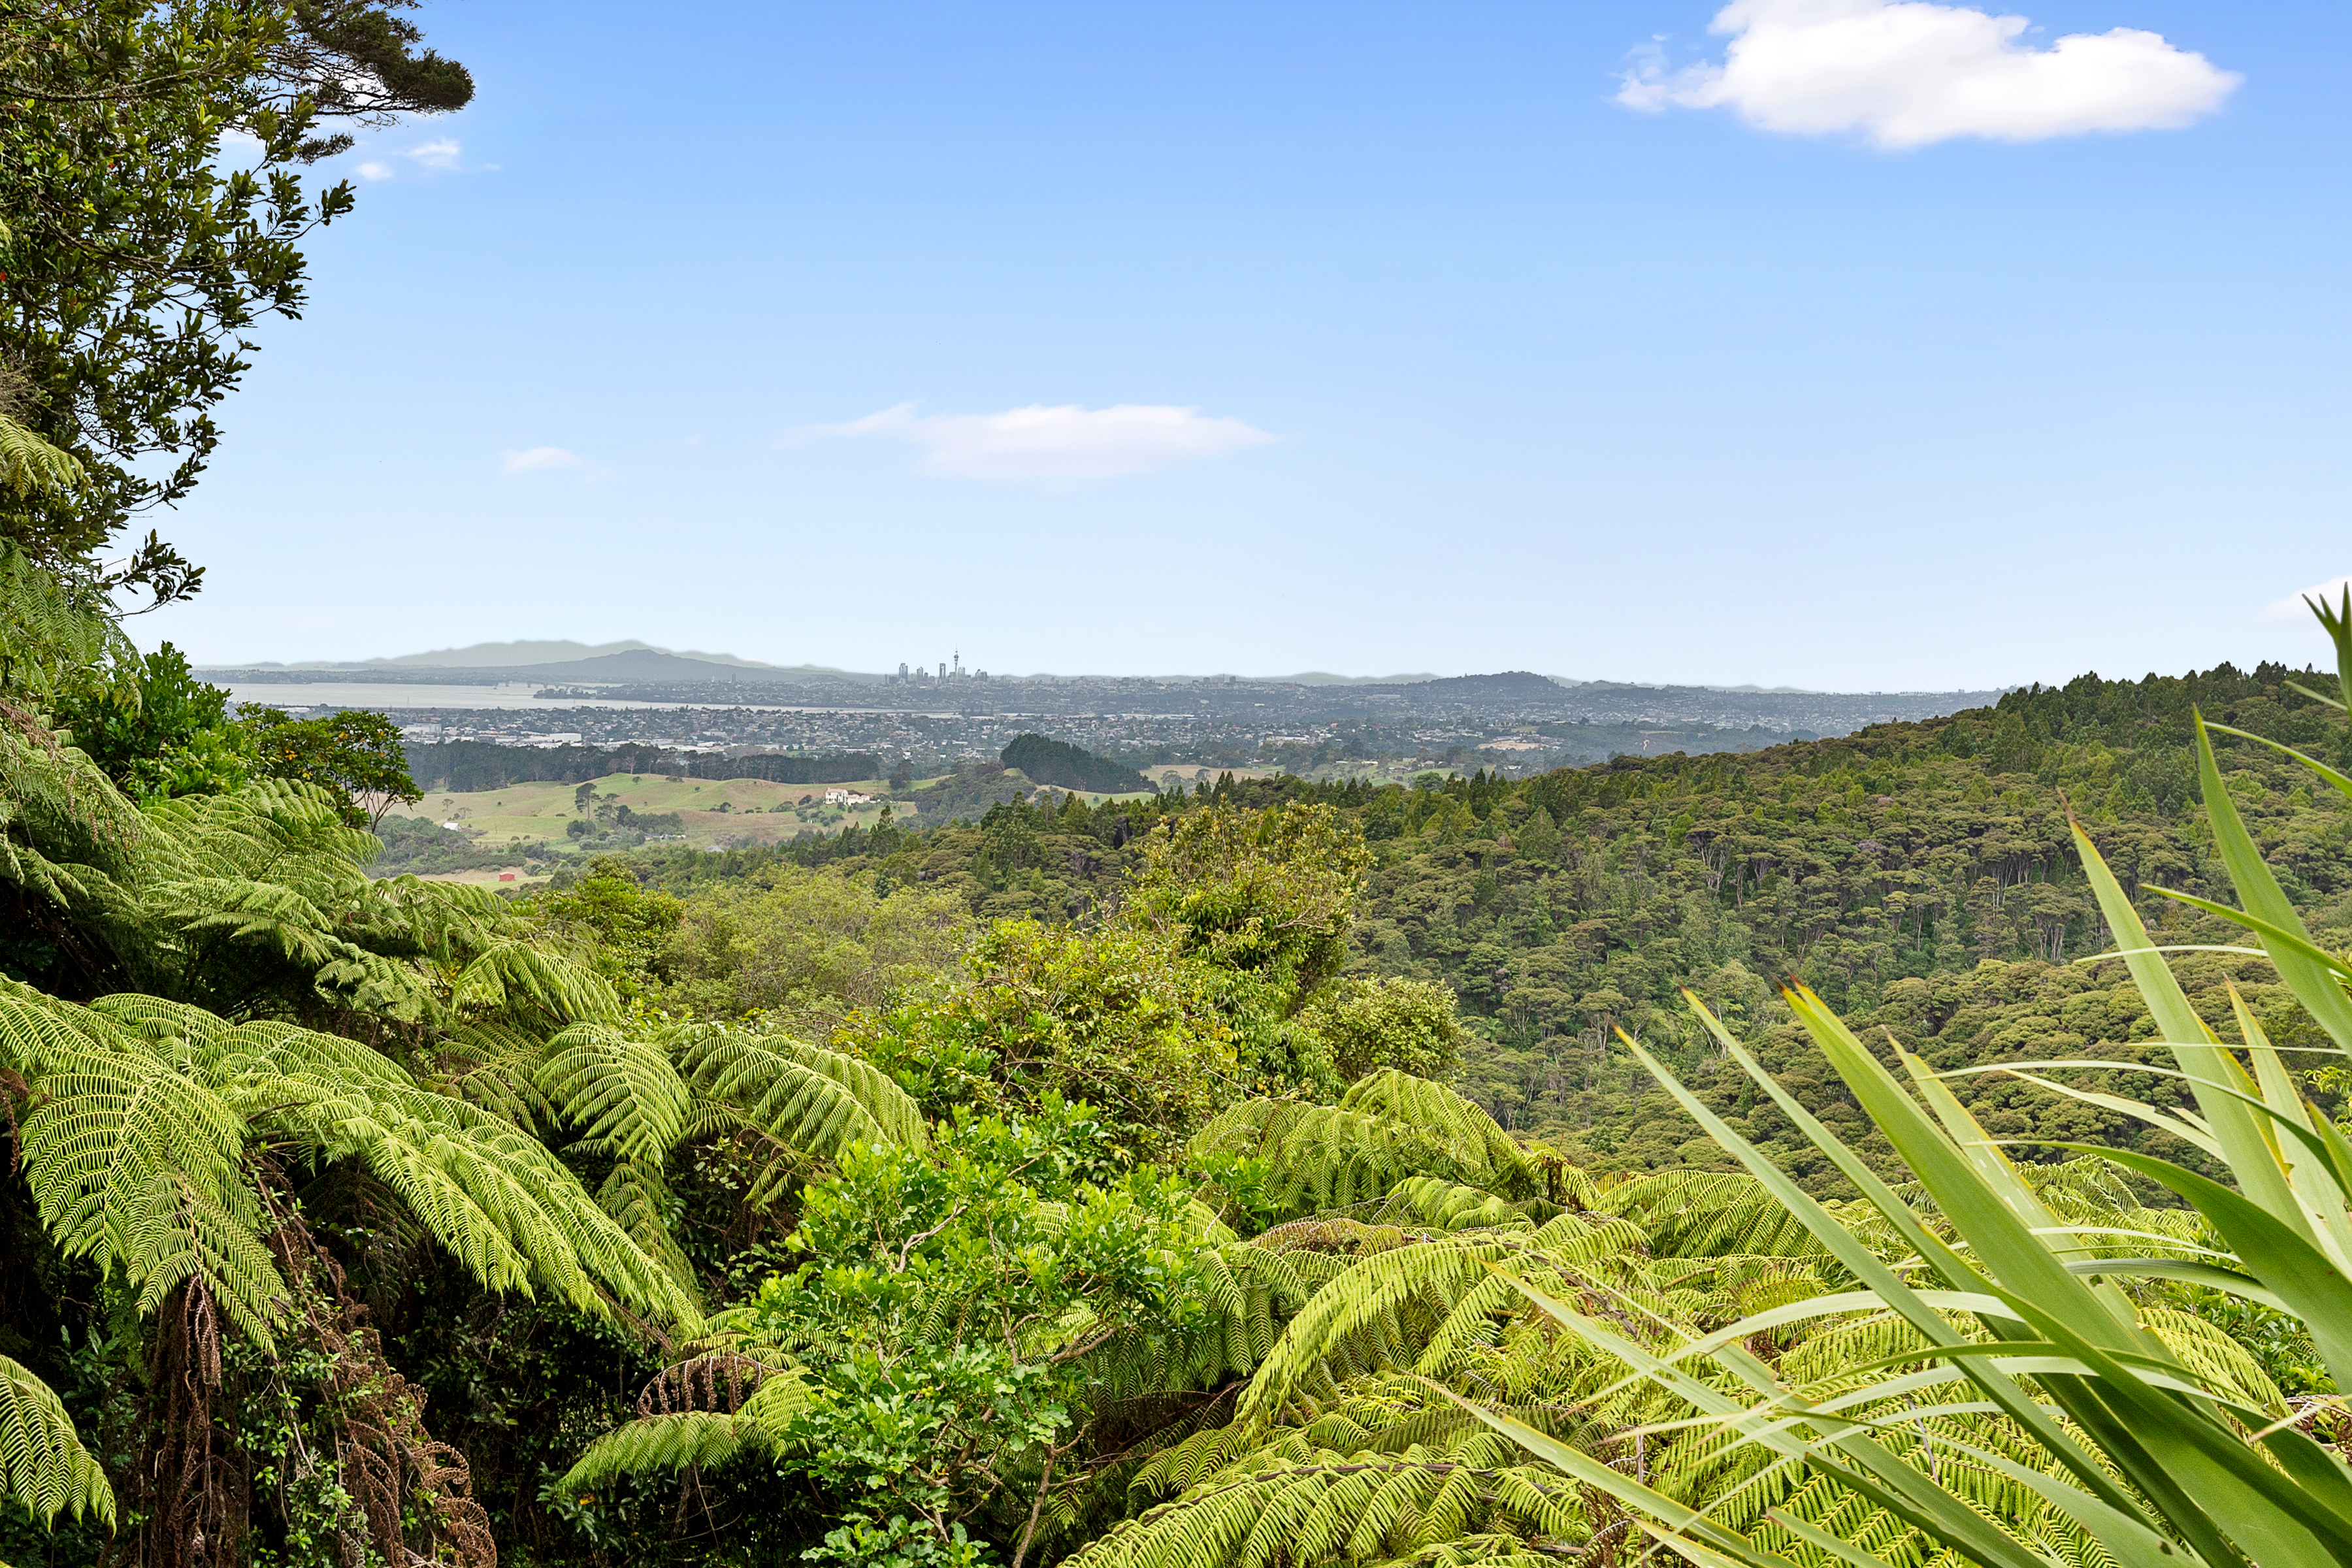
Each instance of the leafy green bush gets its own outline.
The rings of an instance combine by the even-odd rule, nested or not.
[[[184,655],[167,642],[156,651],[129,664],[110,681],[92,677],[58,703],[57,716],[77,746],[126,794],[139,799],[222,794],[267,769],[254,754],[249,731],[228,717],[228,691],[195,679]]]

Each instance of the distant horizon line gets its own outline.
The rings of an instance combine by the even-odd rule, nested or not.
[[[435,669],[478,671],[511,668],[520,672],[535,667],[644,651],[719,666],[879,683],[891,679],[896,671],[866,671],[814,663],[781,664],[724,653],[676,649],[634,638],[593,645],[567,639],[515,639],[353,660],[212,662],[197,668],[214,671],[379,671],[397,668],[415,668],[421,676]],[[1138,679],[1163,683],[1232,680],[1274,685],[1339,686],[1403,685],[1504,674],[1536,673],[1564,689],[1622,687],[1632,689],[1703,690],[1730,694],[1791,696],[1923,696],[2000,694],[2026,684],[1867,691],[1742,682],[1670,681],[1589,679],[1517,669],[1463,670],[1447,676],[1430,671],[1406,671],[1385,675],[1343,675],[1321,668],[1271,675],[1249,675],[1227,669],[1205,673],[999,672],[989,678],[1012,681]],[[951,661],[938,661],[936,665],[901,664],[900,669],[926,677]],[[959,652],[951,662],[965,678],[978,672],[961,663]]]

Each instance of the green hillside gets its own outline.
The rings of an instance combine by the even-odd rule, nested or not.
[[[2265,665],[2122,682],[2095,678],[2012,693],[1992,708],[1751,752],[1618,760],[1513,783],[1478,773],[1405,788],[1250,780],[1139,802],[995,805],[979,820],[915,835],[853,833],[736,856],[648,854],[640,873],[676,890],[760,876],[764,866],[869,858],[878,879],[954,890],[978,917],[1073,921],[1116,903],[1138,839],[1168,814],[1309,798],[1332,804],[1360,827],[1376,858],[1351,938],[1354,971],[1440,979],[1453,987],[1475,1037],[1458,1082],[1503,1123],[1595,1165],[1652,1167],[1717,1157],[1611,1038],[1620,1024],[1707,1079],[1709,1057],[1675,998],[1689,984],[1736,1024],[1770,1024],[1801,1092],[1815,1081],[1773,991],[1779,978],[1800,977],[1855,1022],[1878,1026],[1949,1066],[2037,1039],[2134,1059],[2152,1028],[2119,966],[2073,963],[2111,944],[2066,837],[2070,803],[2124,881],[2226,897],[2195,792],[2190,710],[2293,743],[2337,746],[2326,709],[2290,689],[2289,679],[2325,689],[2329,678]],[[2250,822],[2315,931],[2343,928],[2347,822],[2339,802],[2315,798],[2301,770],[2273,753],[2226,738],[2223,763]],[[2225,1038],[2234,1035],[2223,981],[2232,979],[2283,1043],[2305,1032],[2260,960],[2210,952],[2185,956],[2182,979]],[[2081,1108],[1984,1079],[1973,1097],[1998,1130],[2126,1132]],[[2150,894],[2139,897],[2147,919],[2178,942],[2226,942],[2228,928]],[[1768,1108],[1748,1130],[1801,1169],[1807,1161]]]

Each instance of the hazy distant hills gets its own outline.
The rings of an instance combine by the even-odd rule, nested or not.
[[[238,672],[301,672],[306,679],[446,679],[452,673],[477,676],[498,671],[500,679],[624,683],[694,681],[730,679],[696,666],[709,665],[771,673],[778,679],[797,681],[835,679],[856,683],[881,683],[886,675],[810,665],[784,667],[728,654],[671,649],[633,639],[596,645],[563,640],[494,642],[357,661],[262,661],[236,668]],[[1313,687],[1409,685],[1440,679],[1431,672],[1407,672],[1379,676],[1352,676],[1318,670],[1255,679],[1276,684]],[[1171,682],[1225,678],[1222,672],[1215,676],[1160,675],[1143,678]],[[1121,679],[1083,676],[1062,678],[1042,673],[1014,679]],[[640,654],[658,657],[650,660],[626,658]]]
[[[691,683],[774,685],[804,685],[808,684],[871,685],[882,678],[814,668],[786,668],[741,661],[721,664],[701,656],[677,655],[648,647],[592,657],[511,668],[501,672],[509,680],[591,685],[631,685]]]
[[[208,670],[211,675],[271,681],[471,684],[518,682],[625,685],[754,681],[786,684],[878,684],[885,678],[824,667],[779,667],[723,654],[677,653],[635,641],[594,647],[568,641],[490,644],[352,663],[264,663]]]
[[[780,668],[730,654],[672,650],[632,639],[600,645],[588,645],[568,640],[493,642],[360,661],[309,661],[289,664],[265,660],[250,668],[342,672],[395,668],[475,670],[518,670],[571,665],[597,658],[642,651],[709,664],[751,668],[771,669]],[[800,673],[817,673],[815,667],[803,667]]]
[[[1570,752],[1597,735],[1571,735],[1561,726],[1606,728],[1608,745],[1642,753],[1689,745],[1727,731],[1753,732],[1747,744],[1780,738],[1843,734],[1876,722],[1922,720],[1994,702],[2000,690],[1880,693],[1568,680],[1524,670],[1444,677],[1242,679],[1124,676],[894,678],[818,667],[786,668],[666,650],[652,646],[526,642],[487,645],[355,665],[210,669],[207,677],[244,684],[426,684],[443,688],[522,683],[551,701],[619,700],[698,708],[910,712],[947,716],[1111,717],[1133,723],[1189,720],[1245,724],[1275,736],[1336,723],[1395,729],[1417,744],[1433,743],[1446,726],[1519,727]],[[440,701],[454,710],[469,706],[453,693]],[[533,662],[460,663],[461,658]]]

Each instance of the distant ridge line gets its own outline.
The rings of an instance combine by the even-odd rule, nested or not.
[[[214,663],[202,667],[205,673],[383,679],[413,671],[429,685],[433,677],[454,678],[452,684],[482,684],[486,677],[499,680],[611,684],[723,682],[759,679],[821,684],[880,685],[888,675],[807,663],[787,666],[728,654],[671,649],[634,638],[595,645],[569,640],[520,639],[352,661]],[[1880,690],[1838,690],[1753,683],[1682,682],[1591,679],[1525,671],[1471,672],[1452,676],[1419,671],[1358,677],[1318,669],[1271,676],[1245,676],[1225,670],[1205,674],[1004,673],[997,679],[1011,681],[1137,680],[1165,684],[1232,681],[1251,685],[1361,689],[1440,688],[1461,682],[1486,683],[1541,681],[1560,689],[1595,691],[1707,691],[1733,695],[1798,697],[1997,697],[2011,688]]]
[[[812,665],[783,667],[721,656],[678,654],[637,642],[576,658],[532,664],[464,665],[422,662],[443,655],[417,655],[352,664],[262,664],[200,667],[199,673],[216,679],[249,678],[270,682],[304,683],[346,680],[460,685],[514,683],[601,686],[773,685],[870,688],[885,684],[887,676]],[[1151,685],[1227,684],[1265,688],[1335,689],[1361,696],[1406,694],[1435,700],[1473,698],[1537,700],[1569,695],[1706,692],[1730,696],[1996,700],[2010,688],[1843,692],[1782,687],[1578,680],[1518,669],[1444,677],[1418,672],[1381,678],[1343,677],[1317,672],[1281,677],[1075,676],[1002,676],[1001,685],[1032,681],[1133,681]],[[477,647],[509,650],[584,647],[580,644],[509,643]],[[958,683],[958,689],[978,689],[977,684]]]

